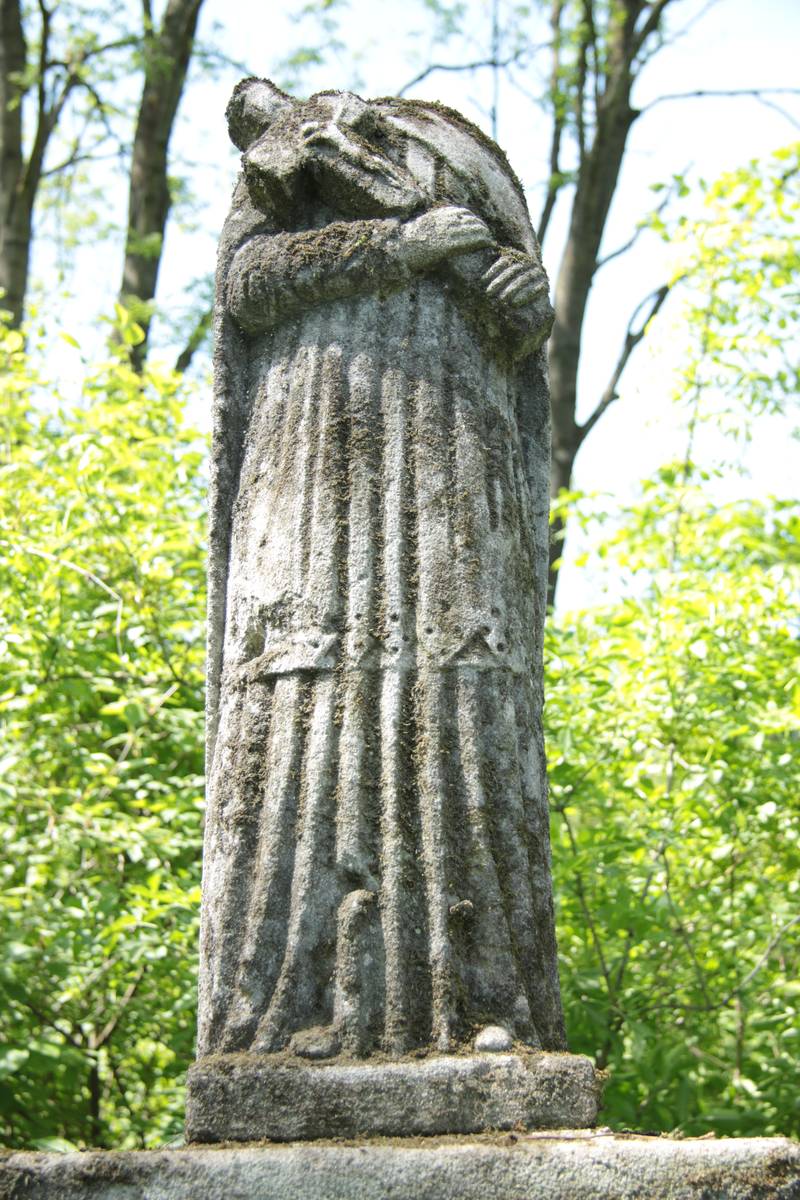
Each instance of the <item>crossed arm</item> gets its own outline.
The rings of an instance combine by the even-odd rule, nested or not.
[[[419,275],[436,274],[448,285],[491,338],[507,344],[514,358],[538,348],[549,332],[552,314],[547,297],[547,279],[539,263],[525,254],[496,246],[485,223],[466,209],[443,205],[409,220],[383,219],[334,222],[321,229],[295,233],[258,234],[250,238],[235,254],[228,277],[226,301],[230,312],[245,332],[256,335],[310,307],[352,295],[397,290]]]

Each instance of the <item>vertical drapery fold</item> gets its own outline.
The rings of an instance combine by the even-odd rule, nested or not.
[[[456,1050],[484,1024],[500,1024],[529,1045],[564,1046],[557,989],[540,712],[530,676],[539,654],[530,501],[522,469],[513,374],[486,354],[439,283],[421,279],[412,290],[330,303],[265,336],[251,367],[260,378],[233,515],[219,735],[210,774],[204,887],[211,897],[203,932],[201,1052],[296,1049],[314,1030],[319,1054]]]

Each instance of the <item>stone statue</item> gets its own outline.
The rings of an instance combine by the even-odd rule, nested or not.
[[[546,596],[549,417],[544,344],[552,323],[547,283],[520,186],[499,148],[455,112],[434,104],[326,92],[298,102],[261,79],[238,86],[228,108],[229,129],[244,161],[219,251],[215,408],[212,462],[208,686],[208,807],[204,861],[198,1062],[190,1078],[190,1131],[196,1138],[305,1136],[347,1132],[347,1104],[362,1105],[361,1123],[387,1133],[393,1121],[373,1116],[402,1064],[407,1095],[415,1078],[451,1080],[450,1070],[496,1074],[500,1061],[482,1052],[566,1050],[557,972],[542,728],[542,629]],[[301,1077],[311,1123],[265,1123],[255,1109],[297,1111]],[[529,1106],[480,1110],[475,1128],[531,1119]],[[464,1125],[443,1113],[441,1087],[422,1132]],[[324,1103],[317,1087],[341,1089],[333,1117],[317,1120]],[[240,1116],[219,1122],[226,1105]]]

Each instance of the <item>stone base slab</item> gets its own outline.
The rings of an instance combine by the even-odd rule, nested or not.
[[[402,1136],[473,1133],[489,1130],[593,1127],[599,1107],[600,1087],[594,1065],[585,1056],[555,1053],[496,1054],[445,1056],[398,1062],[310,1065],[304,1060],[277,1063],[268,1056],[241,1054],[208,1056],[191,1067],[188,1080],[186,1135],[190,1142],[271,1141],[369,1136]]]
[[[314,1145],[305,1144],[76,1154],[14,1153],[0,1157],[0,1197],[4,1200],[387,1200],[531,1200],[796,1200],[800,1195],[800,1146],[785,1139],[678,1139],[614,1135],[605,1130],[532,1134]]]

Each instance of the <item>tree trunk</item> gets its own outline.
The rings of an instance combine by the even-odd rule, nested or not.
[[[604,88],[594,100],[595,131],[590,146],[582,148],[566,246],[557,277],[554,299],[556,317],[549,348],[553,443],[551,495],[570,487],[575,459],[589,427],[576,423],[577,381],[585,314],[608,214],[619,180],[628,134],[638,114],[630,105],[631,90],[635,80],[634,61],[645,35],[636,31],[636,22],[643,9],[641,0],[624,0],[624,18],[610,32]],[[549,601],[554,602],[564,533],[563,521],[554,523],[549,582]],[[651,24],[658,19],[651,8]],[[667,3],[663,0],[658,14]],[[583,106],[583,94],[578,101]]]
[[[145,77],[135,131],[130,177],[128,231],[120,295],[122,303],[132,308],[147,337],[150,321],[150,304],[155,296],[166,224],[170,206],[168,171],[169,142],[186,79],[202,0],[169,0],[159,31],[145,31]],[[134,352],[135,363],[140,366],[146,353],[146,339]]]
[[[31,210],[25,194],[25,168],[22,138],[22,84],[26,63],[26,45],[23,33],[19,0],[0,0],[0,285],[6,293],[0,301],[0,308],[11,311],[11,326],[18,327],[22,319],[29,267],[31,232]]]
[[[101,1084],[99,1068],[99,1064],[95,1056],[91,1063],[88,1079],[89,1103],[89,1142],[91,1147],[99,1149],[103,1146],[101,1112]]]
[[[598,124],[597,136],[578,177],[567,241],[555,288],[555,321],[550,343],[549,357],[553,436],[551,490],[554,499],[562,488],[569,488],[576,456],[585,436],[585,430],[576,421],[577,380],[586,307],[596,268],[598,254],[611,201],[617,185],[628,132],[636,115],[628,105],[629,88],[616,99]],[[553,564],[560,557],[563,531],[554,529],[554,534],[561,533],[557,543],[551,548],[550,601],[554,601],[558,570]]]

